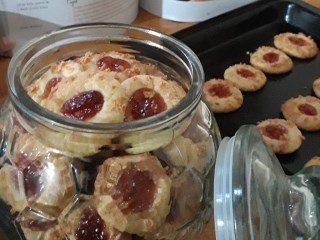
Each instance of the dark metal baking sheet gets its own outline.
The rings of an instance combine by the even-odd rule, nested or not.
[[[260,46],[265,45],[273,46],[273,36],[282,32],[302,32],[313,37],[320,48],[320,11],[313,7],[300,1],[262,0],[190,27],[173,35],[191,47],[199,57],[203,65],[206,75],[206,79],[215,78],[223,78],[223,72],[228,66],[238,63],[249,63],[249,57],[248,52],[252,52]],[[240,110],[226,114],[215,114],[222,136],[232,136],[241,125],[248,124],[254,124],[258,121],[270,118],[283,118],[280,109],[282,103],[291,97],[313,95],[312,82],[320,76],[320,53],[312,60],[300,60],[293,58],[294,66],[290,73],[279,75],[267,75],[268,80],[266,86],[258,92],[252,93],[244,93],[244,103]],[[299,150],[291,154],[277,155],[284,170],[289,174],[295,173],[303,168],[304,163],[312,157],[320,154],[320,131],[314,132],[301,131],[306,139]]]

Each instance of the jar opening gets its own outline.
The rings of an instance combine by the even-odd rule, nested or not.
[[[16,109],[20,114],[47,126],[53,125],[66,130],[75,128],[80,131],[124,131],[135,131],[143,129],[153,129],[165,123],[183,119],[193,110],[199,102],[201,97],[201,89],[204,79],[204,74],[199,59],[187,46],[170,36],[145,28],[132,25],[122,24],[92,24],[69,27],[53,32],[32,41],[22,48],[12,59],[9,66],[8,77],[8,82],[10,98]],[[89,50],[94,52],[107,51],[110,49],[114,49],[133,54],[139,57],[142,55],[147,58],[160,63],[164,71],[168,71],[169,68],[174,69],[175,74],[169,76],[180,82],[181,85],[187,89],[187,95],[174,107],[155,116],[137,121],[102,124],[103,123],[91,123],[67,118],[51,112],[41,107],[29,97],[25,90],[26,86],[37,77],[51,64],[58,61],[69,59],[82,54]]]

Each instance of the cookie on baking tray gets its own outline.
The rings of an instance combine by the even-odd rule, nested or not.
[[[320,78],[319,78],[315,80],[314,79],[313,86],[313,90],[316,96],[320,98]]]
[[[242,106],[243,102],[243,97],[241,92],[233,83],[226,81],[222,79],[210,79],[204,83],[203,90],[203,95],[211,110],[216,113],[225,113],[234,111],[238,109]]]
[[[274,43],[275,47],[281,50],[287,54],[294,57],[302,59],[307,59],[312,58],[316,56],[318,52],[318,48],[317,45],[313,39],[309,36],[307,36],[303,33],[295,33],[287,32],[285,33],[281,33],[275,36],[274,37]]]
[[[282,119],[267,119],[259,122],[258,121],[257,126],[262,136],[264,141],[275,153],[282,154],[286,154],[291,153],[297,150],[301,145],[304,138],[301,132],[293,122]]]
[[[312,96],[297,96],[299,97],[289,99],[281,105],[281,110],[285,118],[293,122],[301,129],[309,131],[315,131],[320,130],[320,99]]]
[[[315,165],[320,166],[320,156],[315,156],[313,157],[304,164],[304,167],[313,166]]]
[[[290,57],[283,52],[273,47],[267,46],[261,46],[254,52],[250,54],[250,63],[261,70],[266,73],[273,74],[280,74],[290,72],[293,67],[293,63]]]
[[[229,67],[225,70],[224,75],[224,79],[233,83],[242,91],[246,91],[251,92],[256,91],[262,88],[266,83],[267,79],[264,73],[259,69],[247,64],[243,64],[239,63],[241,64],[236,64]]]

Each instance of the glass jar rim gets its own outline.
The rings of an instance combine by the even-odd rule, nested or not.
[[[174,37],[157,31],[150,28],[130,24],[116,23],[93,23],[89,24],[83,24],[68,26],[33,39],[20,49],[17,52],[12,58],[9,64],[7,76],[7,81],[9,96],[12,103],[17,111],[21,114],[36,121],[49,126],[53,125],[68,130],[78,130],[84,132],[91,131],[89,132],[128,131],[133,132],[141,130],[152,129],[158,128],[164,124],[169,122],[182,116],[187,116],[198,104],[201,98],[202,88],[204,80],[204,72],[200,61],[195,53],[186,45]],[[63,34],[86,29],[100,28],[120,29],[140,32],[158,38],[171,44],[177,49],[174,49],[184,56],[188,61],[189,70],[192,81],[185,97],[175,106],[163,112],[151,117],[135,121],[111,123],[106,124],[102,123],[87,122],[64,117],[54,113],[42,107],[30,98],[20,80],[19,69],[25,57],[33,53],[34,47],[39,44],[50,38],[54,39],[58,36]],[[162,47],[159,43],[156,47]]]

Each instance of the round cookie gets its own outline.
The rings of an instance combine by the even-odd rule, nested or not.
[[[173,107],[178,104],[181,100],[187,94],[184,90],[176,81],[166,80],[161,77],[146,75],[137,75],[122,82],[121,85],[124,89],[128,99],[125,110],[125,116],[124,121],[129,121],[138,120],[144,118],[150,117],[161,112]]]
[[[124,89],[126,94],[128,97],[128,101],[125,107],[125,114],[124,121],[132,121],[151,117],[175,106],[185,97],[186,92],[176,81],[166,80],[161,77],[146,75],[137,75],[122,82],[121,85]],[[149,133],[134,134],[130,136],[126,136],[121,140],[123,144],[130,146],[130,149],[126,149],[127,153],[135,154],[154,150],[162,146],[169,144],[172,140],[173,131],[169,130],[163,131],[157,133],[147,134]],[[184,129],[182,125],[177,131]]]
[[[38,79],[26,88],[27,91],[29,95],[32,99],[38,103],[39,103],[44,99],[48,97],[55,89],[58,84],[62,81],[65,81],[65,77],[61,71],[57,71],[58,67],[58,65],[54,64],[42,75],[41,75],[39,79]]]
[[[266,77],[264,73],[259,69],[247,64],[236,64],[234,65],[229,67],[225,70],[224,75],[224,79],[233,83],[242,91],[246,91],[251,92],[256,91],[262,88],[266,83],[267,78]]]
[[[316,56],[318,52],[318,48],[314,40],[309,36],[307,36],[303,33],[293,33],[288,32],[284,33],[281,33],[275,36],[274,37],[274,45],[279,49],[291,56],[302,59],[307,59],[312,58]]]
[[[313,90],[316,96],[320,98],[320,78],[316,79],[313,83]]]
[[[69,163],[70,159],[55,153],[51,149],[46,147],[29,133],[25,133],[16,138],[15,145],[11,161],[12,165],[6,163],[0,169],[0,196],[11,208],[11,212],[19,212],[28,206],[36,207],[39,209],[56,216],[60,213],[70,200],[76,193]]]
[[[54,81],[53,88],[51,82],[53,78],[48,77],[52,74],[51,70],[45,78],[40,78],[31,85],[28,89],[28,94],[40,105],[50,111],[63,116],[74,119],[89,122],[108,123],[119,122],[123,122],[125,113],[125,109],[128,99],[124,89],[119,81],[115,80],[112,73],[103,71],[92,73],[84,68],[78,69],[75,67],[71,71],[71,66],[82,66],[81,64],[69,61],[60,63],[58,71],[63,72],[63,70],[73,72],[72,75],[68,77],[63,76],[59,82]],[[100,147],[110,143],[112,136],[90,133],[86,133],[79,131],[74,132],[70,131],[65,133],[53,131],[45,127],[40,126],[38,130],[38,136],[44,144],[63,151],[70,156],[88,156],[99,152]],[[49,83],[50,93],[44,95],[42,89],[46,89]]]
[[[77,202],[75,202],[73,206],[68,206],[68,212],[64,210],[62,217],[60,217],[60,223],[66,235],[67,239],[92,239],[125,240],[131,240],[132,238],[130,234],[118,231],[114,228],[108,225],[102,218],[98,212],[96,208],[96,199],[89,199],[81,195]]]
[[[155,230],[163,224],[170,210],[170,198],[171,180],[166,174],[165,170],[161,165],[158,158],[148,153],[134,155],[127,155],[119,157],[112,157],[107,159],[99,168],[94,187],[94,195],[98,196],[100,200],[97,204],[97,210],[106,224],[111,226],[122,232],[127,232],[140,235]]]
[[[266,73],[273,74],[280,74],[289,72],[293,67],[293,63],[290,57],[288,56],[283,52],[273,47],[265,46],[260,46],[254,53],[250,54],[250,63],[261,70]]]
[[[320,156],[315,156],[313,157],[305,163],[304,167],[314,166],[317,165],[315,166],[320,166]]]
[[[90,77],[86,71],[80,71],[74,79],[69,79],[66,81],[60,81],[52,93],[46,98],[41,101],[40,104],[47,109],[58,114],[71,118],[84,121],[93,122],[106,123],[119,122],[123,121],[124,115],[124,107],[128,100],[128,99],[120,83],[116,80],[107,72],[99,72]]]
[[[301,145],[304,138],[300,131],[294,123],[283,119],[268,119],[257,123],[257,126],[262,136],[265,143],[276,153],[282,154],[286,154],[291,153],[297,150]]]
[[[205,82],[203,88],[203,95],[211,110],[216,113],[225,113],[234,111],[238,109],[242,106],[243,102],[243,97],[241,92],[235,85],[230,82],[220,79],[212,79]]]
[[[320,130],[320,99],[312,96],[297,96],[299,97],[289,99],[281,105],[281,110],[285,118],[293,122],[300,128],[309,131],[315,131]]]

